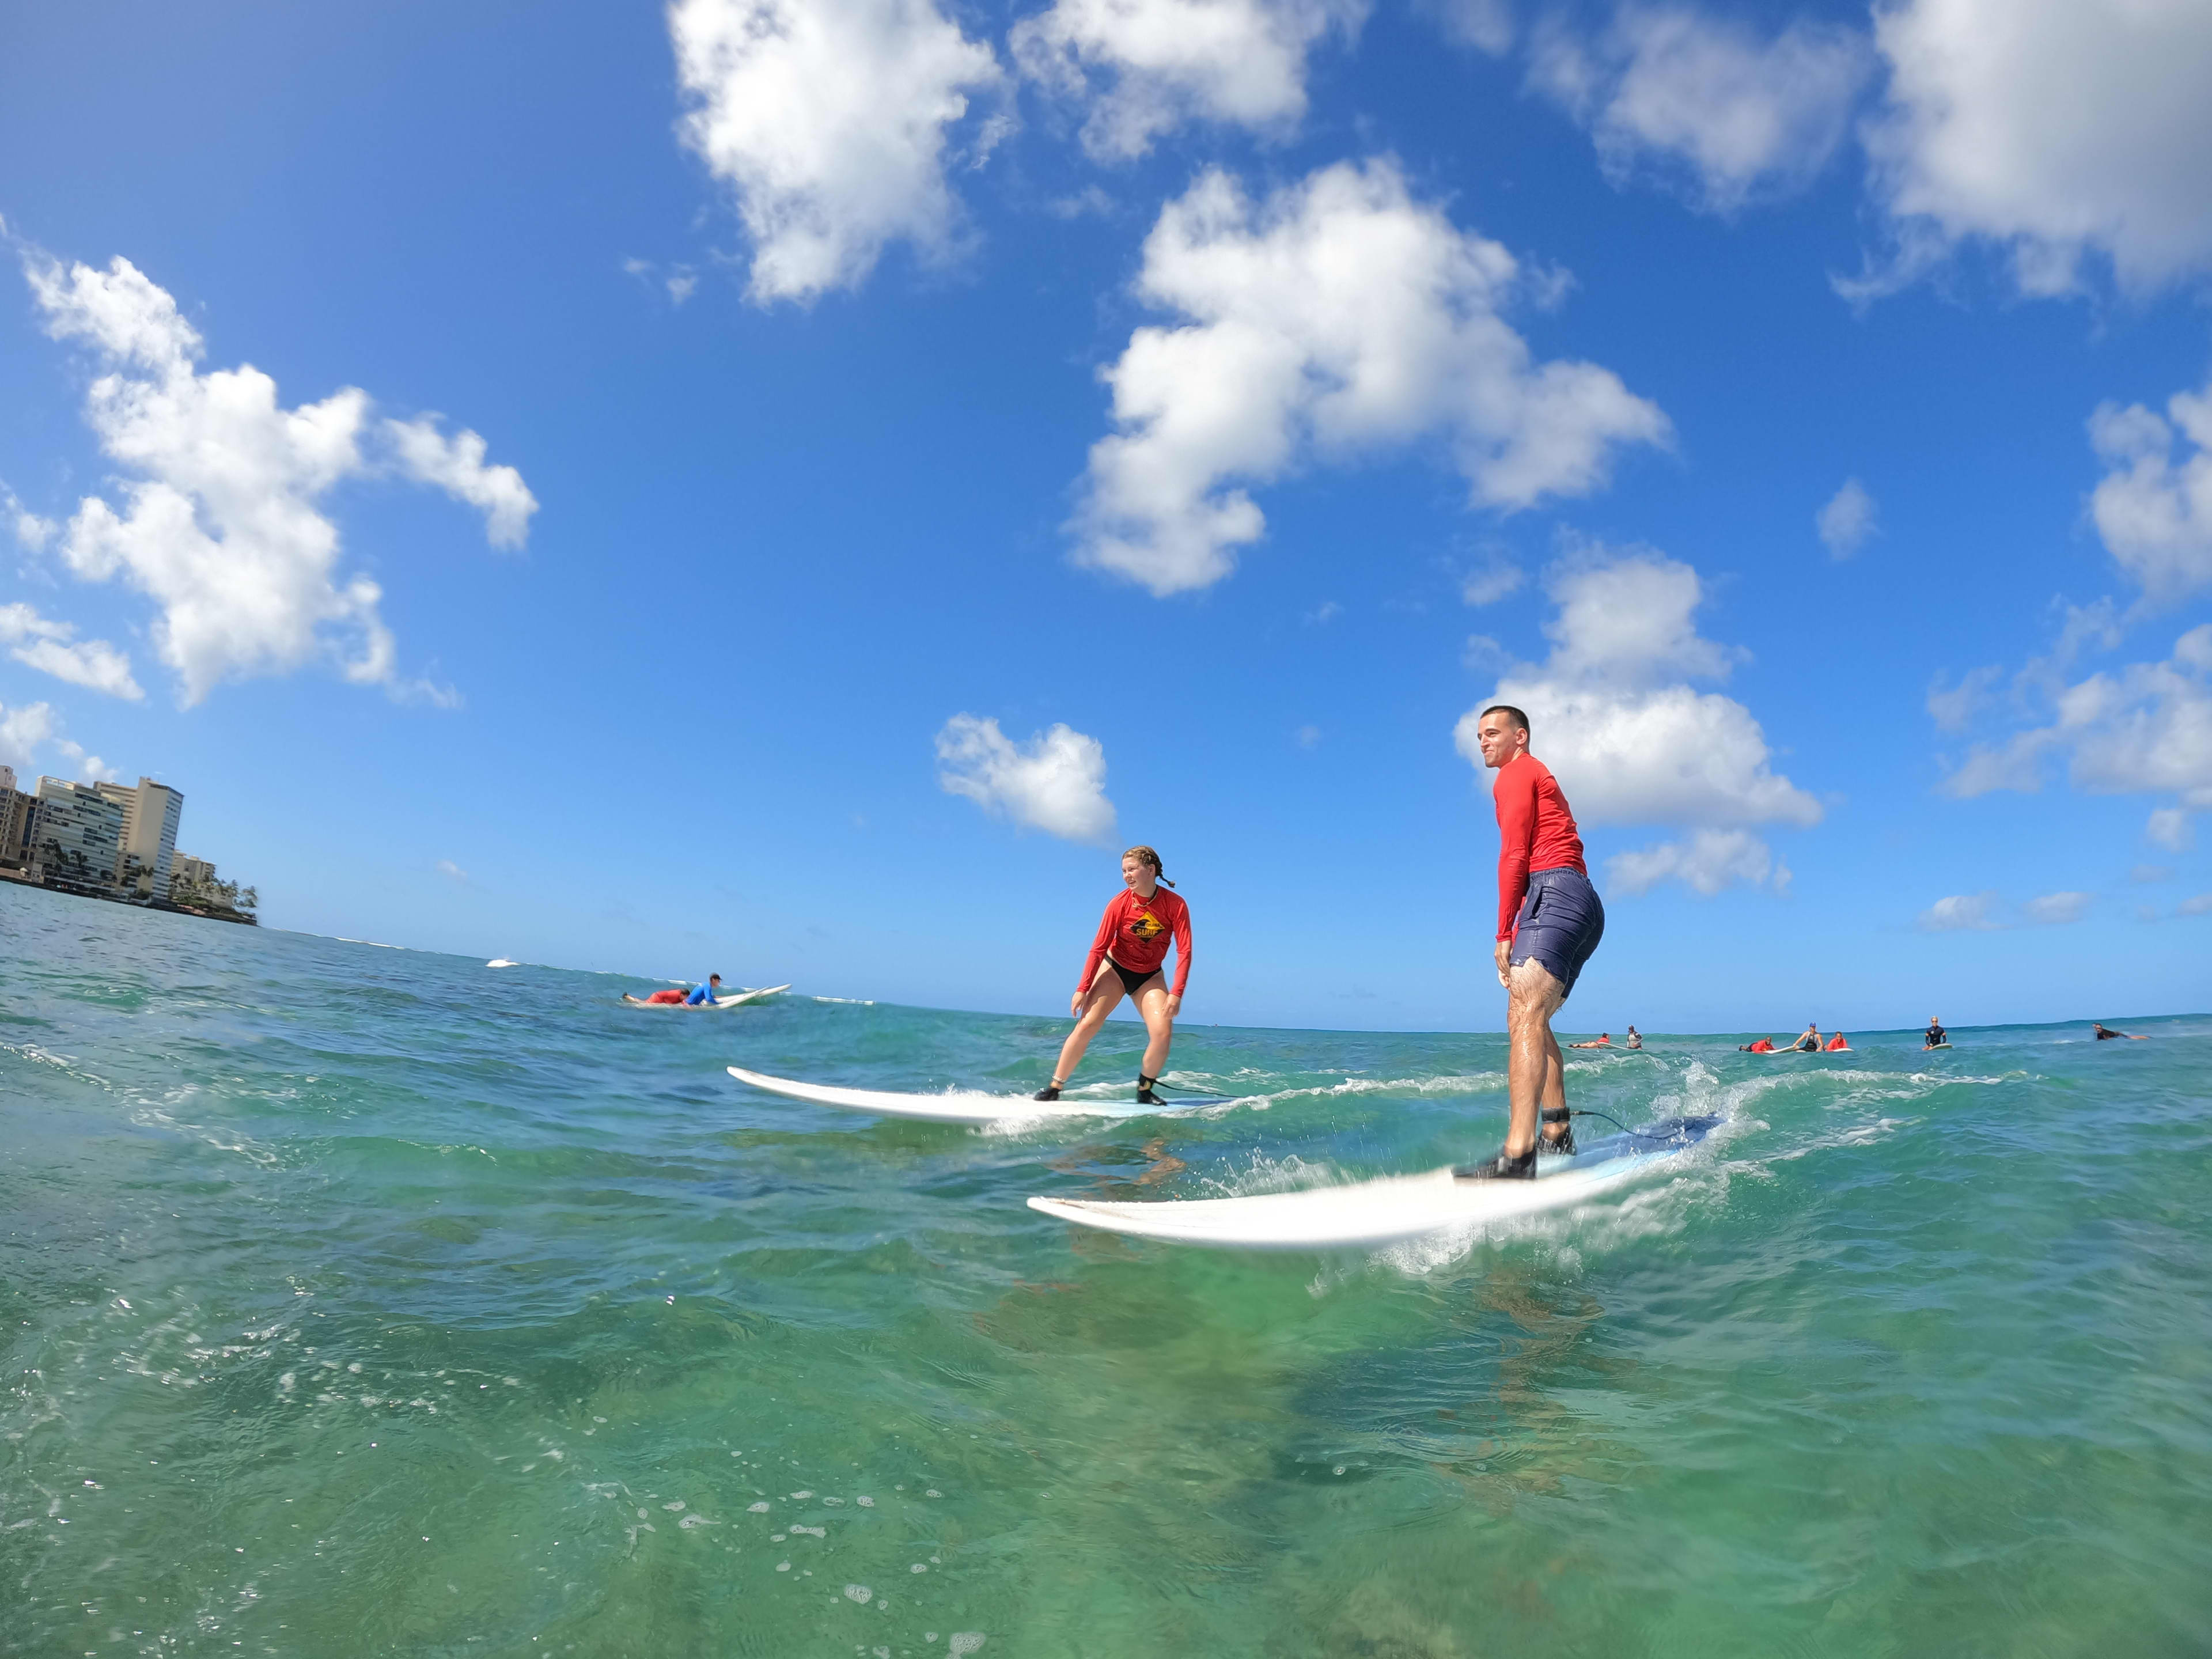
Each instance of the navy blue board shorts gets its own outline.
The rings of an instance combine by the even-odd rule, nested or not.
[[[1601,901],[1585,876],[1571,868],[1562,867],[1533,872],[1518,917],[1509,959],[1514,966],[1532,958],[1540,963],[1571,993],[1582,969],[1601,939],[1605,920]]]

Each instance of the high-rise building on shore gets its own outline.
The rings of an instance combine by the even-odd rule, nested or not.
[[[121,805],[125,815],[114,878],[118,885],[142,896],[166,901],[170,896],[172,872],[183,798],[180,792],[142,776],[134,789],[107,782],[96,786],[103,797]]]
[[[26,863],[32,835],[32,824],[37,805],[36,797],[19,791],[13,768],[0,764],[0,867],[19,869]]]
[[[95,890],[114,887],[121,848],[125,814],[123,804],[105,795],[100,788],[46,776],[39,781],[37,811],[27,860],[48,882],[58,880]]]

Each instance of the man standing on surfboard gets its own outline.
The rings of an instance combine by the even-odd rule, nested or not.
[[[1541,1151],[1570,1154],[1574,1149],[1560,1049],[1549,1025],[1603,934],[1603,906],[1587,877],[1583,846],[1567,801],[1549,769],[1529,752],[1529,718],[1517,708],[1498,704],[1482,712],[1476,732],[1486,766],[1498,771],[1492,798],[1501,835],[1498,926],[1494,953],[1500,983],[1508,989],[1510,1123],[1504,1147],[1494,1159],[1455,1170],[1462,1179],[1529,1179],[1534,1176],[1542,1120]]]
[[[1163,890],[1161,858],[1152,847],[1140,845],[1128,849],[1121,861],[1125,890],[1107,904],[1070,1006],[1079,1023],[1066,1040],[1049,1084],[1033,1097],[1039,1101],[1055,1101],[1099,1029],[1127,994],[1136,1005],[1149,1033],[1135,1098],[1141,1104],[1163,1104],[1154,1090],[1172,1041],[1172,1021],[1181,1006],[1192,960],[1188,906],[1173,891]],[[1171,940],[1178,959],[1173,991],[1167,990],[1162,970]]]

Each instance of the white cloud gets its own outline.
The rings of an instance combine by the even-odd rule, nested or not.
[[[1646,172],[1682,184],[1699,206],[1723,213],[1802,190],[1819,174],[1846,134],[1850,111],[1873,66],[1867,41],[1856,31],[1798,21],[1769,40],[1743,27],[1686,5],[1622,5],[1608,28],[1592,40],[1580,39],[1557,21],[1539,31],[1531,56],[1530,82],[1590,129],[1606,176],[1620,185]]]
[[[1343,606],[1338,602],[1333,599],[1324,601],[1312,611],[1306,615],[1304,621],[1310,625],[1325,625],[1332,622],[1343,613]]]
[[[2001,926],[1989,916],[1997,897],[1994,892],[1985,891],[1978,894],[1947,896],[1939,900],[1921,915],[1918,926],[1926,932],[1969,931],[1994,931]]]
[[[4,514],[11,532],[19,545],[27,551],[36,553],[44,550],[59,527],[52,522],[32,512],[5,485],[0,485],[0,514]]]
[[[438,872],[457,881],[465,882],[468,880],[468,873],[451,860],[438,860],[435,867]]]
[[[1750,831],[1700,830],[1684,841],[1663,842],[1647,848],[1624,853],[1607,860],[1606,868],[1609,884],[1624,891],[1639,896],[1665,879],[1680,879],[1702,896],[1713,896],[1733,884],[1762,887],[1771,880],[1778,891],[1786,887],[1790,876],[1786,866],[1779,866],[1767,844]]]
[[[1704,596],[1695,569],[1646,548],[1615,551],[1589,544],[1574,549],[1546,582],[1558,611],[1544,629],[1553,647],[1546,663],[1507,668],[1492,694],[1459,720],[1455,742],[1488,785],[1474,732],[1482,708],[1500,702],[1522,708],[1532,719],[1532,749],[1556,775],[1580,822],[1593,824],[1664,824],[1691,831],[1686,838],[1621,855],[1608,864],[1608,877],[1631,891],[1643,891],[1660,879],[1676,878],[1708,895],[1735,881],[1781,887],[1789,876],[1752,830],[1769,823],[1810,826],[1824,817],[1820,802],[1771,769],[1771,754],[1759,723],[1743,705],[1716,692],[1698,692],[1685,678],[1724,678],[1736,654],[1698,635],[1693,616]]]
[[[31,605],[21,602],[0,605],[0,643],[7,644],[14,659],[66,682],[134,701],[144,695],[132,676],[127,654],[106,641],[75,641],[75,626],[45,618]]]
[[[177,675],[180,703],[191,707],[222,681],[289,672],[328,651],[340,653],[347,678],[396,687],[394,643],[379,613],[380,587],[366,576],[339,576],[339,530],[320,508],[320,499],[338,483],[394,467],[484,509],[494,540],[519,545],[535,502],[513,468],[483,466],[483,442],[471,432],[445,441],[430,422],[370,424],[368,395],[348,387],[318,404],[283,409],[272,379],[251,367],[199,373],[204,343],[167,293],[119,256],[105,270],[29,258],[25,270],[49,335],[91,347],[105,368],[88,390],[87,416],[108,457],[125,471],[121,511],[102,496],[82,500],[59,544],[64,563],[84,580],[121,580],[155,600],[161,611],[150,632],[156,653]]]
[[[1306,111],[1306,58],[1317,41],[1333,31],[1351,39],[1364,20],[1367,0],[1058,0],[1050,9],[1018,22],[1009,36],[1011,50],[1026,76],[1090,106],[1081,137],[1086,151],[1101,159],[1124,160],[1144,155],[1157,137],[1189,121],[1207,120],[1285,137]]]
[[[1956,685],[1946,686],[1944,675],[1939,672],[1931,683],[1924,704],[1938,728],[1948,732],[1963,731],[1992,700],[1992,689],[2002,673],[1996,666],[1984,666],[1964,674]]]
[[[1020,745],[1005,737],[996,720],[960,714],[948,720],[935,739],[941,788],[975,801],[988,811],[1070,841],[1099,844],[1111,840],[1116,821],[1115,809],[1104,793],[1106,763],[1099,741],[1059,723]]]
[[[2212,892],[2195,896],[2180,902],[2176,908],[2176,916],[2192,916],[2209,914],[2212,914]]]
[[[97,756],[89,754],[79,744],[61,735],[59,722],[50,704],[41,702],[10,707],[0,703],[0,762],[17,769],[20,787],[27,788],[27,776],[38,769],[38,750],[49,745],[70,763],[68,772],[80,781],[92,782],[115,781],[118,774]]]
[[[2172,424],[2142,405],[2101,404],[2090,419],[2092,444],[2107,470],[2091,497],[2091,514],[2107,550],[2154,602],[2172,602],[2212,584],[2212,382],[2202,392],[2175,394],[2166,406]],[[2184,437],[2178,461],[2175,453],[2176,428]]]
[[[486,442],[473,430],[464,430],[448,439],[439,432],[436,416],[410,421],[386,420],[383,424],[401,472],[412,479],[440,489],[485,514],[488,541],[495,547],[519,549],[526,542],[529,520],[539,506],[516,469],[509,465],[485,466]]]
[[[1435,18],[1449,38],[1494,56],[1503,56],[1510,49],[1516,32],[1510,0],[1416,0],[1415,9]]]
[[[810,301],[827,291],[859,286],[890,242],[908,241],[927,257],[945,253],[959,213],[945,177],[950,130],[969,113],[969,94],[998,88],[1003,74],[989,45],[972,40],[931,0],[675,0],[667,15],[686,106],[680,131],[716,178],[732,188],[753,247],[750,290],[756,301]]]
[[[1866,131],[1877,200],[1893,217],[1901,252],[1893,269],[1844,290],[1869,295],[1896,287],[1964,240],[1982,239],[2008,250],[2021,290],[2051,295],[2079,288],[2088,255],[2110,258],[2124,285],[2145,291],[2212,267],[2212,9],[2197,0],[1901,0],[1875,9],[1875,44],[1891,69],[1887,106]]]
[[[1434,437],[1444,441],[1468,483],[1472,505],[1510,510],[1601,488],[1616,445],[1666,441],[1667,418],[1607,370],[1587,362],[1537,362],[1500,312],[1529,285],[1519,264],[1502,246],[1455,228],[1439,209],[1413,201],[1394,161],[1332,165],[1256,204],[1229,174],[1211,169],[1165,209],[1146,240],[1138,293],[1188,321],[1136,329],[1121,359],[1105,372],[1116,430],[1091,448],[1087,495],[1076,522],[1081,561],[1129,577],[1161,596],[1209,586],[1231,572],[1237,549],[1261,537],[1265,518],[1247,491],[1315,460],[1344,461]]]
[[[2138,864],[2130,868],[2130,880],[2140,885],[2162,883],[2172,878],[2174,872],[2171,866]]]
[[[1485,607],[1510,595],[1524,584],[1526,575],[1519,565],[1503,555],[1494,556],[1483,565],[1468,569],[1462,577],[1461,589],[1463,603],[1472,607]]]
[[[2148,817],[2145,836],[2155,844],[2174,852],[2187,851],[2194,843],[2194,830],[2191,815],[2180,807],[2163,807],[2154,810]]]
[[[1821,541],[1834,558],[1844,560],[1857,551],[1878,530],[1877,503],[1856,477],[1848,478],[1834,495],[1816,514],[1816,526]]]
[[[1296,741],[1301,748],[1310,750],[1318,747],[1323,739],[1323,732],[1316,726],[1309,724],[1300,726],[1295,735]]]
[[[2029,899],[2021,908],[2027,920],[2035,925],[2065,925],[2079,921],[2093,900],[2093,894],[2078,891],[2063,891]]]
[[[2069,781],[2077,790],[2100,794],[2157,793],[2178,799],[2152,813],[2147,831],[2155,842],[2178,850],[2188,843],[2190,812],[2212,809],[2212,623],[2182,634],[2170,659],[2095,674],[2056,690],[2051,722],[2016,733],[2000,745],[1978,744],[1941,787],[1945,793],[1964,799],[1997,790],[2039,791],[2052,758],[2064,756]]]

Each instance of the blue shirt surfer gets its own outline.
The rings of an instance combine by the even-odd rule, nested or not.
[[[706,981],[696,986],[684,1000],[688,1006],[699,1006],[709,1002],[720,993],[721,976],[716,973],[710,975]]]

